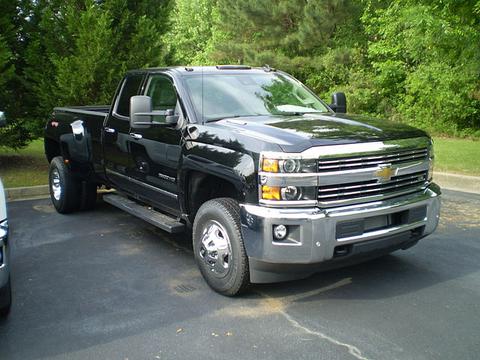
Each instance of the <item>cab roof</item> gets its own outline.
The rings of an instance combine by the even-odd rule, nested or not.
[[[253,67],[246,65],[217,65],[215,66],[184,66],[164,67],[150,68],[133,70],[126,72],[129,74],[142,72],[140,73],[172,72],[183,76],[203,74],[240,73],[248,72],[251,73],[262,73],[275,71],[277,70],[268,66],[260,67]]]

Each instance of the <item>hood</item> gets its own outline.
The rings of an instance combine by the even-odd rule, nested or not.
[[[232,131],[240,132],[244,135],[248,135],[262,141],[273,142],[279,145],[285,152],[300,152],[310,147],[317,146],[379,141],[428,136],[424,131],[402,124],[389,121],[362,116],[328,113],[330,114],[306,114],[302,116],[263,116],[225,119],[215,123],[217,126],[228,127]]]

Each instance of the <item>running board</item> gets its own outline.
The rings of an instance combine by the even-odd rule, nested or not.
[[[154,210],[141,205],[120,195],[114,194],[103,194],[103,200],[108,203],[141,219],[169,233],[179,233],[185,230],[185,225],[174,218]]]

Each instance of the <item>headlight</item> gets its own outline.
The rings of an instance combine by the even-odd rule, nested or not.
[[[266,200],[282,200],[286,201],[307,200],[316,200],[316,187],[311,186],[307,187],[287,186],[283,187],[273,186],[267,186],[263,185],[261,188],[261,199]]]
[[[261,156],[259,179],[259,199],[262,204],[273,206],[315,206],[317,195],[317,168],[318,164],[316,159],[303,159],[272,153]]]
[[[273,159],[265,158],[262,160],[262,164],[261,168],[263,172],[282,173],[305,173],[316,172],[317,163],[316,160],[308,159]]]

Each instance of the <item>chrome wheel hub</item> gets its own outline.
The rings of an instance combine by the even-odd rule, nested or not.
[[[51,181],[51,186],[53,197],[58,201],[60,200],[62,191],[62,187],[59,173],[57,169],[52,170]]]
[[[228,272],[229,266],[232,260],[232,254],[230,240],[224,227],[216,221],[210,219],[205,226],[202,233],[201,244],[199,252],[200,257],[212,272],[215,276],[222,277]]]

